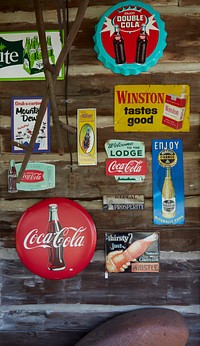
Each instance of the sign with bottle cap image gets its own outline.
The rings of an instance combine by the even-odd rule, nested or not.
[[[65,279],[73,276],[81,272],[89,263],[93,257],[96,245],[96,230],[94,222],[88,212],[79,204],[71,200],[60,197],[50,198],[41,201],[26,210],[21,217],[18,223],[16,231],[16,250],[23,264],[33,273],[43,278],[53,280]]]
[[[0,32],[0,81],[30,80],[45,80],[44,68],[40,44],[38,35],[38,31],[30,31],[6,32]],[[58,57],[62,48],[62,44],[60,40],[60,35],[59,30],[45,30],[46,35],[49,63],[54,67],[56,63]],[[58,79],[64,79],[64,65],[59,74]]]
[[[94,50],[96,51],[98,59],[103,63],[105,67],[110,69],[115,73],[119,73],[127,76],[130,75],[137,75],[148,70],[157,63],[162,56],[166,45],[166,40],[167,34],[165,30],[165,24],[160,18],[160,14],[154,10],[151,6],[139,1],[124,1],[113,6],[104,13],[96,27],[95,33],[93,37],[95,43]]]
[[[184,224],[184,183],[183,160],[182,140],[178,139],[173,139],[167,140],[152,140],[152,165],[153,187],[153,218],[154,224],[164,225],[171,224]]]

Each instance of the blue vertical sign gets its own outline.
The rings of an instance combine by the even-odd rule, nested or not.
[[[178,139],[168,140],[152,140],[152,168],[153,190],[153,220],[154,224],[164,225],[169,224],[184,224],[184,183],[183,160],[183,153],[182,140]]]

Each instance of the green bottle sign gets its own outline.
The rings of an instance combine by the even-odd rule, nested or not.
[[[28,79],[43,80],[45,79],[43,62],[41,48],[37,31],[29,31],[25,32],[18,32],[0,33],[0,81],[7,80],[23,80]],[[48,52],[49,62],[54,68],[56,63],[56,62],[62,48],[62,44],[60,40],[60,35],[58,30],[55,31],[47,30],[46,33],[47,48]],[[64,79],[64,65],[63,65],[58,77],[58,79]],[[15,64],[17,66],[15,69]]]

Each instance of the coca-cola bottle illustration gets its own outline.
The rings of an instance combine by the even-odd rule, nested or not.
[[[8,172],[8,192],[10,193],[14,193],[18,192],[17,187],[17,174],[15,165],[15,161],[11,159]]]
[[[114,38],[113,40],[115,56],[115,60],[117,64],[122,64],[126,62],[126,58],[124,44],[124,40],[121,34],[118,26],[115,26]]]
[[[157,233],[154,233],[149,236],[143,239],[138,240],[132,243],[124,252],[117,254],[112,257],[112,261],[114,266],[117,272],[118,271],[119,272],[123,265],[124,265],[128,262],[130,262],[142,255],[148,248],[152,243],[158,239],[158,237]]]
[[[48,269],[53,271],[57,271],[65,269],[66,265],[64,260],[63,247],[62,242],[59,242],[59,236],[62,237],[62,235],[60,232],[62,229],[58,216],[58,205],[56,204],[50,204],[49,207],[49,218],[48,229],[47,231],[49,235],[50,233],[51,238],[50,247],[48,250],[49,258]]]
[[[136,63],[143,64],[145,63],[146,59],[146,54],[147,44],[148,42],[146,30],[146,26],[143,24],[141,28],[140,34],[139,35],[137,39],[136,57]]]

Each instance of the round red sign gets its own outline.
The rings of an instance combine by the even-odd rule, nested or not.
[[[93,221],[91,217],[85,209],[77,203],[68,199],[67,198],[48,198],[34,205],[26,210],[18,222],[16,233],[16,248],[19,256],[24,265],[32,272],[37,275],[46,279],[65,279],[74,276],[85,268],[89,263],[93,256],[96,245],[96,229]]]

